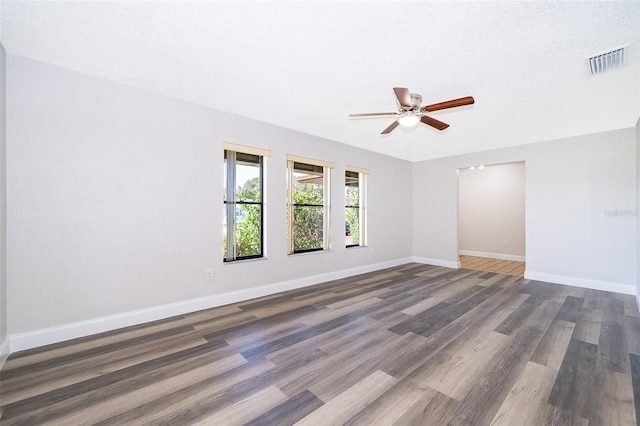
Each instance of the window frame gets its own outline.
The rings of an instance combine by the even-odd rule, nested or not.
[[[271,156],[270,150],[225,142],[223,145],[223,164],[227,166],[222,168],[226,171],[226,184],[224,190],[223,205],[225,209],[225,214],[223,222],[226,227],[226,257],[223,250],[223,263],[228,263],[245,260],[265,258],[265,210],[266,206],[265,199],[265,169],[266,159]],[[236,210],[237,206],[246,206],[250,205],[259,206],[260,210],[259,239],[259,253],[250,255],[238,256],[236,252],[236,227],[237,223],[236,218]],[[238,154],[256,156],[259,169],[259,179],[260,197],[259,201],[238,200],[236,197]]]
[[[347,187],[347,173],[358,173],[358,195],[359,197],[358,206],[348,205],[345,196],[345,224],[346,222],[346,213],[348,208],[358,208],[359,238],[358,244],[346,244],[346,228],[345,231],[345,248],[360,247],[366,247],[367,245],[367,194],[367,178],[370,170],[364,168],[352,166],[345,166],[345,171],[344,175],[345,181],[345,191]]]
[[[287,155],[287,247],[288,255],[293,255],[305,253],[321,252],[330,250],[330,228],[331,220],[330,216],[331,210],[330,206],[331,192],[331,169],[335,166],[330,162],[292,155]],[[320,205],[305,205],[294,203],[294,176],[296,163],[316,167],[321,167],[323,172],[322,179],[323,202],[322,209],[323,225],[322,227],[323,239],[322,247],[307,249],[301,249],[295,250],[294,237],[294,210],[296,206],[301,207],[320,207]]]

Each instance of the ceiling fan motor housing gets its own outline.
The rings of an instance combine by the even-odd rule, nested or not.
[[[410,94],[412,109],[419,109],[420,106],[422,102],[422,98],[421,95],[417,94]]]

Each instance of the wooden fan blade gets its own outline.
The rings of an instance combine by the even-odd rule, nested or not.
[[[422,107],[421,109],[428,112],[450,108],[462,106],[467,105],[474,104],[474,98],[470,96],[461,98],[447,101],[426,106]]]
[[[449,127],[449,125],[445,123],[428,116],[422,116],[420,120],[422,122],[441,131]]]
[[[349,114],[349,117],[360,117],[379,116],[393,116],[398,114],[395,112],[385,112],[383,113],[367,113],[353,114]]]
[[[395,121],[385,129],[380,133],[382,134],[387,134],[394,130],[399,124],[399,123],[397,120]]]
[[[409,91],[407,88],[403,88],[395,87],[393,89],[397,98],[399,102],[402,107],[410,108],[412,107],[411,98]]]

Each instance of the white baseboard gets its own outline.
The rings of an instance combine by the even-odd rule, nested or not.
[[[3,340],[0,344],[0,371],[4,365],[5,361],[9,358],[9,351],[10,347],[9,343],[10,341],[8,336],[7,338]]]
[[[311,276],[262,286],[215,295],[113,315],[20,334],[12,335],[5,341],[11,341],[7,346],[7,353],[24,350],[85,336],[152,321],[168,318],[173,316],[248,300],[264,296],[317,284],[324,282],[401,265],[411,262],[413,258],[402,258],[394,260]]]
[[[414,262],[432,265],[439,266],[447,267],[456,269],[460,269],[460,261],[451,261],[440,259],[426,258],[413,256],[412,261]]]
[[[605,291],[631,295],[638,297],[634,286],[620,283],[595,280],[574,277],[558,275],[529,271],[525,271],[524,278],[526,279],[547,282],[585,288]]]
[[[459,250],[459,254],[462,255],[478,257],[499,259],[500,260],[504,260],[517,261],[524,262],[526,258],[525,256],[513,255],[498,253],[493,253],[483,252],[464,250]]]
[[[1,370],[10,353],[10,341],[9,337],[7,337],[1,342],[0,347],[0,370]]]

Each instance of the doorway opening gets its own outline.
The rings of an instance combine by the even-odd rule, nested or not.
[[[458,250],[459,260],[462,268],[520,276],[524,276],[525,266],[525,162],[520,162],[474,166],[458,169]]]

